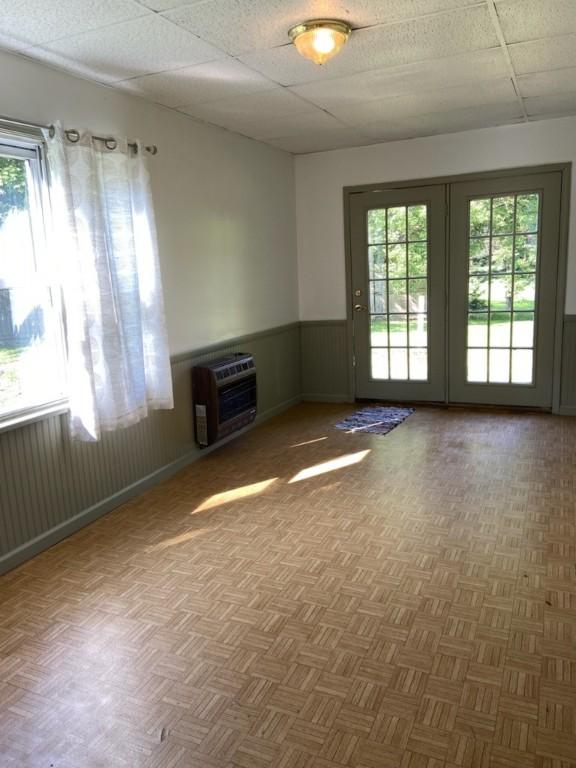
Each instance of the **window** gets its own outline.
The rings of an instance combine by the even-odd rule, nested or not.
[[[57,289],[55,285],[55,265],[47,263],[45,242],[46,204],[45,175],[42,140],[1,133],[0,138],[0,420],[15,418],[63,400],[65,391],[63,347]]]

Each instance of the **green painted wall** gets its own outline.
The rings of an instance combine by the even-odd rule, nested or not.
[[[300,332],[298,322],[177,357],[172,363],[174,383],[175,407],[173,411],[158,411],[134,427],[106,434],[99,443],[72,442],[68,436],[66,414],[57,415],[0,433],[0,572],[6,571],[88,523],[144,489],[199,457],[201,452],[194,443],[193,432],[190,371],[194,365],[230,352],[249,351],[254,355],[258,373],[259,401],[259,421],[268,418],[300,400]]]

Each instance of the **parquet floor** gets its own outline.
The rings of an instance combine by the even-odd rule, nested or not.
[[[0,766],[45,768],[469,768],[576,768],[576,420],[542,415],[510,415],[422,408],[388,436],[344,434],[330,427],[349,406],[303,405],[248,434],[0,579]]]

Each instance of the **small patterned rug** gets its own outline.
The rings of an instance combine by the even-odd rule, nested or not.
[[[384,435],[388,433],[400,424],[414,412],[415,408],[386,407],[372,406],[357,411],[350,416],[334,425],[338,429],[345,430],[352,433],[363,432],[380,434]]]

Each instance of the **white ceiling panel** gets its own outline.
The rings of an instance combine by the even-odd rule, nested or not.
[[[293,85],[345,76],[359,72],[386,68],[436,59],[471,51],[498,47],[498,39],[492,25],[486,5],[482,5],[457,11],[390,25],[383,25],[355,31],[339,56],[320,67],[300,56],[292,45],[244,55],[239,58],[249,66],[284,85]]]
[[[277,87],[276,84],[231,57],[211,62],[132,79],[119,83],[126,90],[169,107],[175,107],[228,98]]]
[[[539,96],[525,99],[524,103],[529,116],[550,116],[576,114],[576,85],[574,92],[554,95]]]
[[[276,139],[270,139],[269,143],[283,150],[297,154],[307,153],[360,146],[375,143],[374,139],[372,139],[350,129],[331,132],[323,131],[320,133],[309,133],[305,135],[281,137]]]
[[[363,27],[378,23],[390,23],[436,12],[455,9],[477,4],[479,0],[356,0],[352,2],[347,0],[302,0],[208,0],[204,3],[196,3],[166,12],[166,17],[232,55],[284,45],[288,43],[288,29],[296,24],[307,19],[324,17],[344,19],[356,27]]]
[[[222,58],[222,53],[218,50],[155,14],[149,14],[143,17],[61,40],[31,50],[29,54],[103,81],[117,81],[150,73],[162,71]]]
[[[27,55],[211,123],[294,152],[307,152],[461,130],[576,113],[576,0],[90,0],[0,0],[0,48],[22,51]],[[355,31],[339,56],[319,67],[300,56],[286,36],[290,26],[315,16],[347,19]],[[496,4],[497,18],[488,11],[492,1]],[[501,28],[508,43],[501,44]]]
[[[526,41],[572,33],[576,33],[576,0],[496,0],[498,15],[504,36],[507,43]]]
[[[285,89],[277,88],[239,97],[190,105],[179,107],[181,111],[208,122],[242,132],[248,132],[255,127],[255,122],[262,123],[293,115],[302,115],[307,112],[322,112],[318,108],[299,98]]]
[[[28,44],[5,35],[0,32],[0,48],[7,51],[18,51],[23,50],[28,47]]]
[[[319,81],[289,88],[293,92],[325,109],[329,110],[347,105],[357,105],[395,95],[425,91],[505,77],[509,74],[505,57],[501,48],[494,48],[426,62],[420,62],[393,68],[365,72],[347,77]]]
[[[84,32],[141,16],[150,12],[133,0],[67,0],[61,0],[49,4],[44,0],[0,0],[0,32],[20,40],[30,45],[34,45]]]
[[[339,131],[344,132],[350,129],[346,126],[343,126],[336,118],[319,109],[313,107],[313,110],[302,113],[258,120],[246,125],[243,132],[256,139],[267,141],[276,138],[289,137],[304,137],[310,134],[318,134],[322,132],[330,133]]]
[[[392,122],[408,117],[424,114],[456,110],[483,104],[516,103],[517,99],[510,77],[498,80],[476,83],[473,88],[468,85],[423,92],[390,96],[386,99],[365,102],[361,104],[346,104],[334,107],[330,110],[333,115],[347,124],[359,127],[371,122],[388,120]]]
[[[576,66],[576,35],[571,35],[564,36],[511,45],[508,47],[515,72],[519,74],[525,74],[565,68]]]
[[[522,119],[522,113],[519,105],[511,104],[496,104],[451,111],[415,116],[395,122],[383,122],[368,124],[362,127],[363,133],[380,141],[388,141],[430,135],[463,131],[473,129],[517,122]]]
[[[531,74],[520,76],[517,80],[520,90],[522,96],[526,98],[575,92],[576,90],[576,67]]]
[[[186,5],[191,5],[198,4],[204,5],[213,1],[214,0],[139,0],[143,5],[152,10],[159,12],[169,10]]]

